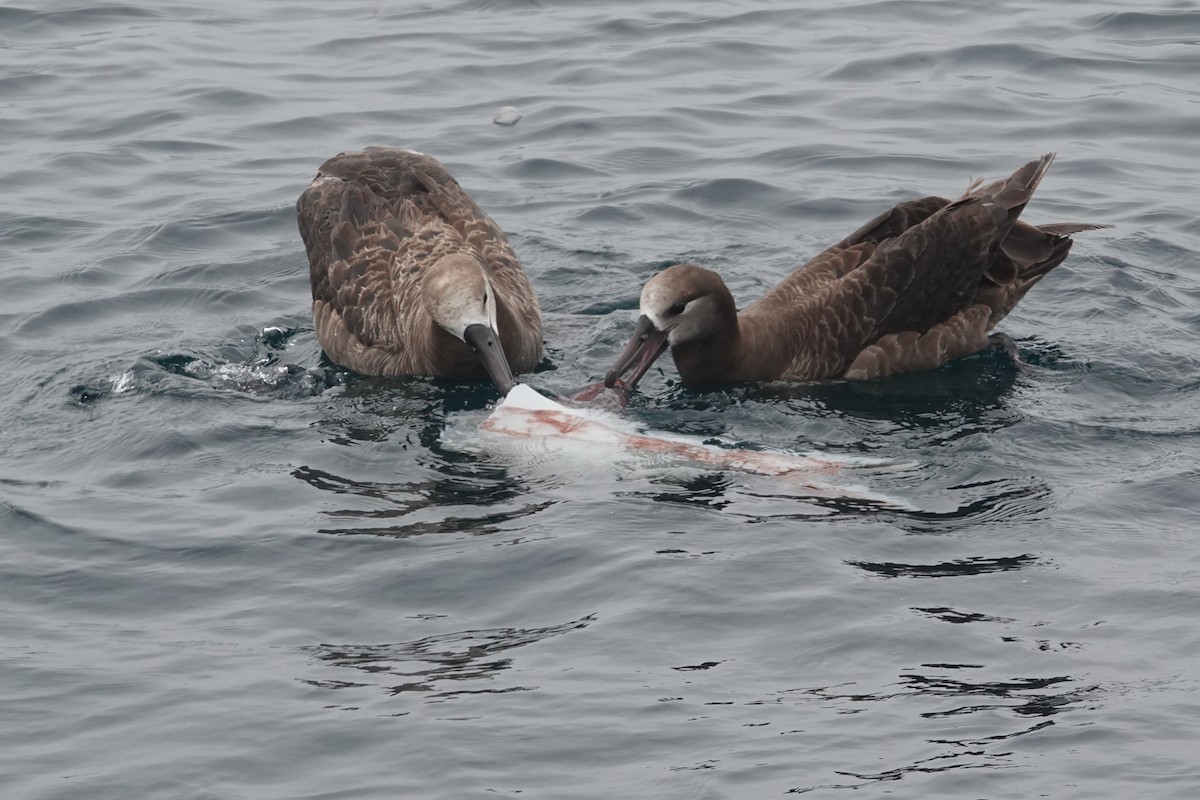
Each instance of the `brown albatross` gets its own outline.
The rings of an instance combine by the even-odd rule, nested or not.
[[[930,197],[904,202],[875,218],[795,271],[759,300],[738,313],[730,291],[717,273],[691,264],[673,265],[646,282],[640,297],[640,314],[633,336],[604,379],[605,385],[632,388],[669,345],[682,381],[692,384],[762,381],[800,381],[833,378],[857,380],[932,369],[953,360],[1012,340],[988,333],[1042,277],[1064,260],[1073,244],[1069,234],[1108,226],[1070,223],[1035,226],[1017,220],[1053,159],[1052,152],[1023,166],[1009,177],[983,186],[976,180],[959,200]]]
[[[297,203],[298,221],[309,259],[314,323],[322,348],[333,362],[364,375],[468,377],[487,374],[504,394],[515,384],[513,373],[533,369],[542,353],[542,322],[535,293],[504,233],[435,158],[402,148],[372,147],[360,152],[338,154],[324,163]]]

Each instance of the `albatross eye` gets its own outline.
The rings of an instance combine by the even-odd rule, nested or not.
[[[686,301],[679,301],[668,308],[668,313],[673,316],[682,314],[688,304]]]

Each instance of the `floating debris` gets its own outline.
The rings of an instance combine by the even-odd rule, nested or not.
[[[442,441],[453,449],[494,451],[489,445],[498,446],[521,461],[522,450],[531,462],[540,462],[552,453],[569,458],[573,454],[593,465],[606,462],[617,463],[631,458],[646,465],[688,464],[703,468],[728,469],[785,479],[819,495],[856,499],[894,508],[905,507],[904,501],[874,491],[857,483],[862,476],[909,466],[903,462],[859,456],[795,452],[766,448],[756,449],[715,437],[703,438],[647,430],[603,407],[568,405],[546,397],[525,384],[517,384],[477,428],[474,436],[460,425],[443,433]]]
[[[493,117],[493,123],[502,126],[510,126],[514,125],[522,118],[522,114],[513,106],[505,106],[498,109]]]

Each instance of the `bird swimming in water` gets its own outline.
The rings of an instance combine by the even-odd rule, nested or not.
[[[309,259],[314,323],[321,346],[332,362],[364,375],[469,377],[487,375],[504,394],[515,384],[513,373],[532,370],[542,355],[542,323],[536,295],[504,233],[435,158],[410,150],[372,146],[361,152],[342,153],[326,161],[297,202],[298,223]]]
[[[976,180],[959,200],[931,197],[904,202],[875,218],[792,273],[760,299],[738,313],[732,295],[718,273],[690,264],[673,265],[646,282],[640,297],[640,315],[629,343],[605,376],[604,385],[631,389],[669,346],[681,378],[687,384],[831,379],[857,380],[928,370],[996,344],[1012,344],[1005,335],[988,335],[1035,283],[1065,259],[1072,245],[1070,234],[1109,226],[1071,223],[1034,226],[1017,220],[1053,159],[1052,152],[1025,165],[1007,178],[983,185]]]

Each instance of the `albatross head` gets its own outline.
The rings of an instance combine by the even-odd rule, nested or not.
[[[640,313],[630,340],[605,377],[604,384],[610,388],[628,371],[630,376],[622,382],[631,391],[654,362],[669,346],[674,348],[697,344],[719,332],[728,313],[736,314],[730,293],[718,273],[690,264],[678,264],[668,268],[646,283],[641,294]]]
[[[472,256],[460,253],[443,256],[429,268],[422,282],[422,292],[425,305],[437,325],[470,347],[478,357],[488,375],[502,393],[506,394],[516,383],[506,356],[499,340],[496,301],[492,285],[481,264]]]

